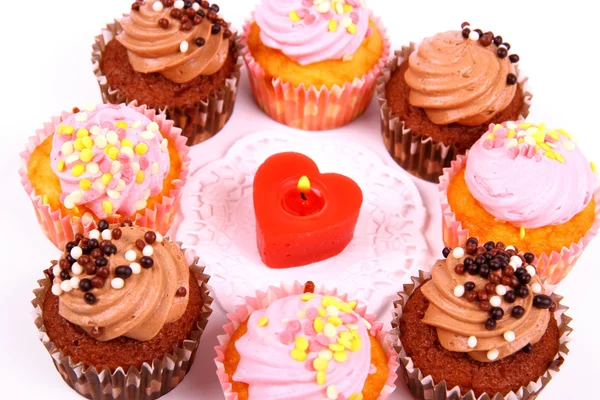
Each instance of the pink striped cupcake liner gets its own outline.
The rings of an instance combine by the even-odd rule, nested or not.
[[[217,366],[217,374],[226,400],[238,400],[238,394],[232,391],[232,385],[224,367],[225,353],[227,346],[236,330],[254,311],[266,308],[276,300],[290,296],[304,293],[304,285],[296,281],[292,284],[286,285],[282,283],[279,287],[270,286],[266,292],[257,291],[255,297],[247,297],[244,305],[236,306],[236,312],[227,315],[230,322],[222,328],[226,334],[218,336],[219,345],[215,347],[216,355],[215,362]],[[370,332],[381,344],[388,360],[388,378],[377,400],[386,400],[395,389],[395,382],[397,378],[398,360],[398,354],[394,346],[394,341],[388,332],[382,330],[383,324],[374,322],[377,316],[366,313],[366,305],[360,303],[354,310],[372,325]],[[335,296],[344,301],[348,301],[348,295],[338,293],[337,289],[329,290],[323,287],[314,289],[315,294]]]
[[[341,87],[336,85],[329,89],[325,86],[318,88],[314,86],[305,87],[303,84],[297,87],[280,79],[267,76],[264,70],[256,61],[250,52],[247,43],[253,19],[246,22],[241,38],[244,45],[242,54],[248,70],[249,79],[256,103],[268,116],[278,122],[291,127],[304,130],[315,131],[334,129],[348,124],[362,115],[370,103],[376,88],[377,79],[385,65],[390,52],[390,43],[383,25],[379,19],[372,17],[384,39],[384,51],[376,66],[363,76],[345,84]]]
[[[68,214],[64,214],[62,210],[52,210],[49,204],[44,204],[43,193],[36,193],[28,176],[28,167],[33,150],[55,132],[55,127],[72,113],[64,112],[59,116],[52,117],[50,122],[45,122],[43,128],[37,130],[35,136],[30,137],[25,150],[21,154],[21,165],[19,169],[20,180],[31,201],[39,223],[43,231],[53,244],[59,248],[64,248],[65,244],[74,239],[76,233],[86,233],[97,228],[97,217],[87,213],[81,218],[74,217]],[[188,155],[189,149],[186,145],[186,138],[181,135],[181,129],[174,127],[173,121],[166,119],[164,114],[157,114],[155,110],[149,109],[145,106],[137,106],[136,101],[127,105],[159,124],[161,134],[175,145],[181,158],[181,170],[178,178],[172,181],[172,187],[168,195],[163,197],[161,203],[155,203],[152,208],[148,208],[136,214],[133,222],[137,225],[157,231],[165,236],[172,223],[178,207],[182,189],[187,179],[189,165],[191,160]],[[108,222],[119,222],[115,219]]]
[[[565,247],[559,252],[553,251],[549,254],[545,253],[536,256],[536,268],[541,275],[548,278],[547,283],[553,285],[557,284],[566,277],[574,266],[586,247],[599,231],[600,227],[600,188],[595,191],[594,197],[596,202],[595,214],[596,218],[590,230],[576,243],[572,243],[569,247]],[[465,245],[468,238],[470,237],[468,229],[463,229],[461,221],[458,221],[448,202],[447,191],[450,181],[465,167],[468,156],[468,152],[463,156],[458,156],[456,160],[452,161],[451,166],[444,169],[443,174],[440,178],[440,182],[438,186],[442,211],[443,239],[445,246],[452,248]]]

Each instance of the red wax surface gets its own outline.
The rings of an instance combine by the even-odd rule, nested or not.
[[[351,241],[362,204],[363,196],[360,187],[348,177],[333,173],[321,174],[316,164],[309,157],[298,153],[289,152],[274,155],[269,158],[259,167],[254,180],[253,193],[254,205],[257,227],[257,244],[261,258],[266,265],[272,268],[285,268],[305,265],[323,260],[339,254]],[[303,176],[307,176],[311,184],[311,191],[306,193],[306,203],[301,197],[297,187],[298,181]],[[300,215],[296,210],[307,207],[309,215]]]

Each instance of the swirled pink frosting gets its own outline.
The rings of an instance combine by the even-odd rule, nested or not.
[[[343,59],[346,55],[352,55],[357,51],[368,34],[370,11],[365,8],[363,0],[346,0],[332,1],[326,0],[314,5],[312,0],[262,0],[255,13],[256,22],[261,30],[261,40],[267,46],[281,51],[287,56],[303,65],[329,60]],[[335,31],[330,25],[335,25]]]
[[[294,295],[274,301],[268,308],[255,311],[248,319],[248,332],[236,342],[235,346],[240,355],[240,361],[233,377],[235,381],[248,383],[249,387],[249,398],[277,400],[320,400],[327,398],[326,390],[334,384],[337,393],[345,398],[361,393],[371,366],[370,338],[366,325],[358,314],[352,311],[348,313],[340,312],[339,316],[345,322],[336,328],[336,335],[353,329],[358,332],[362,345],[358,351],[345,350],[348,359],[340,363],[333,358],[328,363],[324,385],[317,384],[317,372],[313,367],[314,360],[324,355],[322,351],[326,350],[329,343],[337,343],[335,338],[328,338],[324,333],[316,333],[313,328],[315,319],[320,318],[317,310],[323,307],[328,298],[317,295],[309,301],[304,301],[301,295]],[[298,361],[290,356],[296,345],[297,337],[306,337],[310,343],[306,360]],[[266,321],[266,325],[261,326],[260,322]]]
[[[471,149],[468,156],[465,177],[469,189],[474,198],[491,214],[500,221],[508,222],[517,227],[532,228],[563,224],[583,210],[592,199],[595,182],[595,174],[589,162],[567,132],[561,129],[553,130],[546,128],[544,124],[505,122],[497,125],[491,124],[489,130]]]
[[[51,167],[59,179],[62,191],[61,201],[66,208],[71,209],[81,205],[86,207],[98,217],[103,218],[114,215],[129,216],[144,208],[149,197],[159,194],[170,167],[167,139],[162,137],[158,125],[144,115],[125,105],[98,105],[71,115],[65,119],[56,128],[52,143],[51,160]]]

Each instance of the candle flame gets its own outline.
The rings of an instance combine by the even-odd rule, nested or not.
[[[298,182],[298,186],[297,187],[300,192],[306,192],[310,191],[311,187],[309,178],[307,176],[302,176],[299,180]]]

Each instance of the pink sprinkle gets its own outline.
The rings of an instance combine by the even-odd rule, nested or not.
[[[351,18],[353,23],[356,24],[357,24],[359,20],[359,16],[357,12],[355,11],[354,11],[350,14],[350,18]]]
[[[519,154],[519,148],[515,146],[516,147],[511,147],[509,150],[509,155],[511,159],[516,159]]]
[[[281,343],[285,345],[288,345],[294,342],[294,338],[292,333],[288,331],[285,331],[280,333],[279,332],[278,336]]]
[[[147,169],[149,166],[149,161],[147,156],[144,156],[139,159],[140,168],[143,170]]]
[[[520,154],[524,156],[528,155],[527,154],[529,145],[525,144],[524,145],[523,144],[521,148],[520,146]]]
[[[108,189],[113,190],[117,187],[118,181],[118,179],[112,179],[109,183],[107,187]]]
[[[99,153],[95,153],[92,159],[92,162],[98,163],[104,158],[104,154],[101,152],[97,152]]]
[[[304,22],[306,25],[310,25],[314,23],[315,23],[316,19],[317,19],[315,15],[311,13],[304,18]],[[311,4],[312,6],[312,3]]]
[[[339,393],[337,399],[338,400],[347,400],[347,398],[341,393]]]
[[[369,371],[369,375],[373,374],[377,372],[377,369],[375,365],[371,363]]]
[[[116,132],[118,136],[119,140],[121,140],[125,139],[126,135],[126,130],[122,128],[118,128],[117,127]]]
[[[301,323],[297,320],[292,320],[287,323],[286,330],[290,332],[291,333],[296,333],[300,332],[302,328]]]
[[[494,123],[490,123],[488,127],[488,131],[493,132],[493,127],[494,129],[495,125]]]
[[[130,161],[130,159],[128,155],[124,153],[119,153],[118,157],[118,161],[119,161],[123,164],[128,164]]]
[[[359,0],[346,0],[346,4],[347,3],[353,7],[360,7],[362,8]]]
[[[322,334],[318,335],[316,341],[323,346],[328,347],[331,342],[329,338]]]
[[[504,138],[506,137],[508,133],[508,129],[506,128],[501,128],[494,132],[494,135],[498,138]]]
[[[329,10],[327,13],[323,14],[322,14],[325,20],[326,19],[327,21],[332,19],[334,18],[334,14],[332,10]]]
[[[122,174],[123,177],[131,177],[133,174],[133,169],[130,164],[125,164],[123,165],[122,165],[120,170]]]
[[[304,365],[306,370],[311,371],[309,372],[314,372],[315,370],[313,365],[315,358],[314,356],[313,358],[311,358],[307,359]]]
[[[314,339],[311,339],[309,342],[309,352],[318,352],[324,349],[324,346]]]
[[[553,143],[557,142],[557,140],[553,138],[547,134],[546,134],[544,139],[546,143],[547,142]]]
[[[100,163],[100,169],[103,173],[107,173],[110,172],[112,165],[110,159],[106,158]]]
[[[530,146],[527,153],[527,158],[531,159],[531,158],[535,156],[536,152],[535,148],[534,146]]]
[[[489,139],[485,139],[483,143],[483,145],[484,149],[489,150],[491,150],[494,146],[494,145],[493,141]]]
[[[536,153],[535,157],[535,161],[537,162],[541,162],[542,161],[542,157],[540,153]]]
[[[314,321],[319,314],[317,308],[313,307],[309,309],[308,308],[306,315],[307,319],[312,320]]]
[[[340,317],[341,319],[344,324],[350,324],[358,322],[358,318],[353,314],[340,314]]]
[[[302,8],[302,9],[297,10],[297,13],[298,17],[303,19],[307,16],[309,12],[306,8]]]
[[[308,7],[312,7],[313,5],[313,0],[303,0],[302,3],[303,6]]]
[[[107,120],[100,122],[100,127],[106,129],[111,129],[111,131],[114,127],[114,125],[109,121],[105,121]]]
[[[493,142],[493,146],[494,148],[498,148],[503,147],[504,143],[504,140],[501,138],[495,138]]]
[[[130,184],[133,180],[133,176],[129,175],[131,176],[122,176],[121,178],[126,184]]]
[[[313,323],[309,321],[308,321],[304,324],[303,331],[306,336],[312,337],[316,336],[316,331],[314,330]]]

